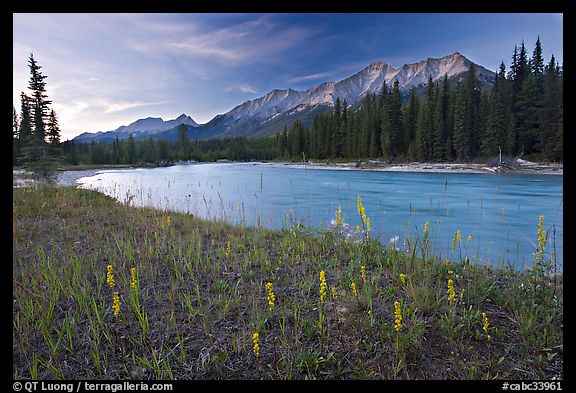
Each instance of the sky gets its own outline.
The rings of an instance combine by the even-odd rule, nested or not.
[[[530,56],[539,35],[541,40],[545,62],[553,54],[559,62],[563,62],[563,14],[457,13],[437,14],[398,13],[362,14],[357,13],[321,14],[129,14],[13,13],[13,105],[20,112],[20,92],[26,92],[29,78],[28,58],[32,52],[46,77],[46,90],[59,120],[63,140],[71,139],[82,132],[110,131],[141,118],[157,116],[169,121],[184,113],[202,124],[246,101],[257,98],[276,88],[303,90],[326,81],[338,81],[354,74],[376,60],[397,67],[431,57],[436,58],[458,51],[470,60],[495,72],[502,61],[509,67],[514,47],[524,41]]]

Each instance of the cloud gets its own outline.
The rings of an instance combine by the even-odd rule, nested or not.
[[[107,100],[103,100],[102,104],[103,108],[103,113],[107,114],[110,113],[126,111],[126,110],[146,106],[150,106],[161,105],[166,103],[166,101],[154,102],[131,101],[127,101],[111,102]]]
[[[183,40],[172,41],[165,46],[180,53],[189,54],[227,62],[250,63],[269,58],[275,54],[304,42],[318,31],[312,27],[282,26],[274,23],[267,17],[260,18],[214,30],[209,32],[189,37]]]
[[[244,93],[248,93],[255,94],[259,93],[253,87],[246,83],[242,84],[238,84],[230,86],[226,89],[227,92],[231,92],[238,91]]]
[[[298,83],[302,82],[313,81],[327,78],[335,73],[333,72],[324,72],[320,73],[316,73],[314,74],[295,77],[288,79],[287,82],[292,83]]]

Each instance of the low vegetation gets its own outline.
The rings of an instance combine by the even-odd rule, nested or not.
[[[437,260],[428,246],[429,224],[422,223],[423,231],[402,249],[394,243],[386,246],[370,238],[370,220],[359,195],[358,208],[363,227],[349,228],[339,209],[329,230],[315,231],[287,218],[283,229],[275,231],[200,220],[189,215],[123,205],[97,192],[64,187],[38,186],[13,190],[13,378],[43,379],[508,379],[561,379],[563,362],[563,276],[550,274],[551,258],[544,218],[534,224],[535,260],[530,270],[520,272],[478,265],[455,251],[453,260]],[[456,234],[453,248],[466,247],[467,237]]]

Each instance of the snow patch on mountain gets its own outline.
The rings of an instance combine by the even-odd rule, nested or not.
[[[405,92],[416,86],[427,84],[430,76],[434,82],[446,76],[450,77],[468,71],[471,61],[457,52],[450,55],[439,58],[429,58],[416,63],[403,65],[402,67],[396,68],[379,61],[375,61],[356,74],[337,82],[332,81],[313,86],[304,91],[297,91],[292,89],[282,90],[275,89],[264,96],[239,105],[224,115],[235,120],[258,117],[264,121],[277,113],[291,110],[298,106],[333,105],[338,97],[342,102],[346,100],[348,104],[352,104],[368,94],[380,93],[384,80],[390,88],[394,80],[398,80],[401,91]],[[476,64],[476,69],[478,74],[489,80],[494,77],[494,73]]]

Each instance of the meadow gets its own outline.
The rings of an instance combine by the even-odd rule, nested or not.
[[[534,224],[534,265],[522,271],[481,265],[460,256],[471,240],[457,232],[452,245],[453,259],[436,258],[429,242],[434,227],[422,222],[424,230],[409,241],[407,248],[371,239],[369,215],[358,196],[357,208],[363,226],[350,227],[340,209],[334,212],[333,224],[323,231],[313,230],[286,216],[286,225],[280,230],[234,225],[163,210],[130,207],[94,191],[46,185],[13,189],[13,379],[387,379],[563,379],[563,274],[554,274],[553,238],[544,218]]]

